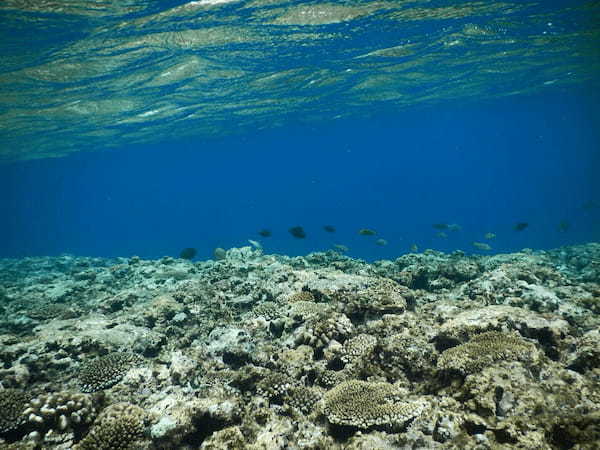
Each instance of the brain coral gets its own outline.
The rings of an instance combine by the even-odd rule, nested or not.
[[[127,403],[116,403],[106,408],[97,419],[89,432],[82,441],[75,446],[73,450],[126,450],[135,448],[135,443],[143,436],[145,428],[145,413],[140,407]]]
[[[446,350],[442,354],[438,360],[437,365],[438,369],[449,371],[453,370],[465,374],[476,372],[497,362],[505,360],[520,361],[531,361],[537,358],[537,353],[534,345],[524,340],[517,335],[513,334],[492,331],[483,333],[475,336],[468,342]]]
[[[119,382],[129,369],[142,363],[143,359],[136,354],[124,352],[115,352],[85,363],[81,367],[79,373],[79,381],[83,392],[94,392],[108,388]]]
[[[23,413],[27,406],[30,396],[23,391],[15,389],[4,389],[0,391],[0,435],[19,427],[25,420]]]
[[[331,424],[351,426],[363,429],[367,429],[374,426],[384,426],[399,427],[409,420],[421,414],[428,403],[420,400],[412,401],[403,401],[404,393],[395,386],[388,383],[377,383],[355,380],[351,380],[342,383],[326,393],[324,399],[323,412]]]

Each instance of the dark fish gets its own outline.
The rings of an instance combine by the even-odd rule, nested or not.
[[[524,222],[519,222],[514,226],[514,230],[517,231],[522,231],[526,229],[529,225],[528,223]]]
[[[190,260],[194,258],[197,254],[197,250],[194,248],[184,248],[180,253],[180,258]]]
[[[560,232],[566,232],[570,227],[570,223],[566,221],[561,221],[557,227],[557,230]]]
[[[302,239],[306,238],[306,234],[302,226],[296,226],[294,227],[293,227],[288,230],[290,234],[296,238],[301,239]]]
[[[262,229],[258,231],[258,234],[263,237],[270,237],[272,234],[270,230],[266,229]]]
[[[446,230],[449,228],[449,224],[445,223],[437,223],[432,225],[433,227],[434,228],[438,230]]]
[[[582,204],[581,207],[583,210],[587,211],[595,209],[599,207],[600,205],[596,202],[592,200],[593,201],[588,201]]]
[[[364,228],[366,229],[361,229],[357,232],[361,235],[366,236],[373,236],[377,234],[378,233],[374,230]]]
[[[326,225],[322,227],[326,232],[333,233],[337,230],[336,229],[334,226],[330,225]]]

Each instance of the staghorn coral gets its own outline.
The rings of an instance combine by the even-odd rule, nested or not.
[[[497,362],[505,360],[520,361],[531,361],[537,359],[538,355],[534,345],[524,340],[517,335],[513,334],[492,331],[480,334],[475,336],[468,342],[446,350],[442,354],[438,360],[437,365],[438,369],[444,371],[455,371],[464,374],[476,372]]]
[[[16,429],[22,425],[25,421],[25,417],[23,414],[27,406],[30,396],[24,391],[16,389],[4,389],[0,391],[0,435]]]
[[[349,426],[366,429],[376,426],[388,426],[394,428],[401,426],[409,420],[421,414],[427,405],[424,400],[404,401],[405,393],[396,386],[388,383],[377,383],[355,380],[351,380],[342,383],[325,393],[323,411],[329,422],[333,424]]]
[[[109,406],[100,414],[89,432],[81,442],[74,446],[74,450],[125,450],[134,448],[135,443],[143,436],[145,429],[145,413],[140,407],[124,402],[114,404]]]
[[[142,363],[144,359],[134,353],[122,352],[114,352],[83,364],[80,368],[78,376],[82,391],[88,393],[94,392],[108,388],[119,382],[129,369]]]

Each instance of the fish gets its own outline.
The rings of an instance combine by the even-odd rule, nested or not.
[[[449,227],[450,226],[446,223],[436,223],[432,225],[433,227],[434,228],[438,230],[447,230]]]
[[[440,238],[447,238],[448,236],[445,232],[441,231],[436,233],[436,236]]]
[[[586,211],[592,210],[597,208],[600,207],[600,204],[592,200],[586,202],[581,205],[581,208]]]
[[[375,240],[375,243],[380,246],[386,246],[388,243],[388,241],[382,238]]]
[[[326,232],[331,233],[332,233],[336,232],[336,228],[334,226],[330,225],[324,225],[323,228]]]
[[[449,224],[448,226],[448,230],[451,231],[459,231],[463,228],[459,225],[457,224]]]
[[[492,248],[489,244],[485,243],[477,242],[472,242],[472,245],[478,249],[481,250],[488,251],[492,249]]]
[[[295,226],[288,229],[289,233],[296,238],[301,239],[302,239],[306,238],[306,234],[302,226]]]
[[[350,249],[346,246],[342,244],[334,244],[332,247],[337,250],[341,252],[348,252],[349,250]]]
[[[570,227],[570,223],[566,221],[562,221],[558,224],[557,229],[560,232],[566,232]]]
[[[194,248],[184,248],[180,253],[179,257],[183,259],[192,260],[197,254],[197,250]]]
[[[358,231],[358,234],[365,236],[373,236],[377,234],[377,232],[376,231],[371,229],[363,228]]]
[[[254,247],[260,250],[264,249],[263,248],[262,244],[260,242],[250,239],[248,239],[248,242]]]
[[[417,252],[418,250],[418,246],[415,244],[413,244],[410,246],[410,250],[413,252]]]
[[[484,238],[490,240],[490,239],[494,239],[496,236],[497,235],[491,232],[489,232],[484,235]]]
[[[258,231],[258,234],[263,237],[268,237],[272,236],[272,234],[270,230],[266,229],[262,229]]]
[[[529,225],[528,223],[524,222],[519,222],[514,226],[514,230],[517,231],[522,231],[526,229]]]

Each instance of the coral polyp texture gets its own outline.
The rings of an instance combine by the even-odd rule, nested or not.
[[[143,362],[143,358],[132,353],[122,352],[115,352],[85,363],[81,367],[79,371],[79,379],[82,391],[87,393],[94,392],[111,387],[120,381],[129,369]]]
[[[369,263],[333,252],[312,253],[302,257],[266,255],[257,246],[228,249],[217,260],[195,261],[165,257],[158,260],[68,257],[0,260],[0,449],[205,449],[438,449],[595,449],[600,438],[600,272],[600,245],[590,244],[548,251],[472,256],[457,252],[449,255],[433,251]]]
[[[422,400],[405,400],[406,393],[389,383],[375,383],[357,380],[352,380],[341,383],[326,393],[324,399],[324,413],[330,423],[338,425],[343,425],[366,429],[375,426],[382,426],[397,427],[420,414],[428,404]]]

